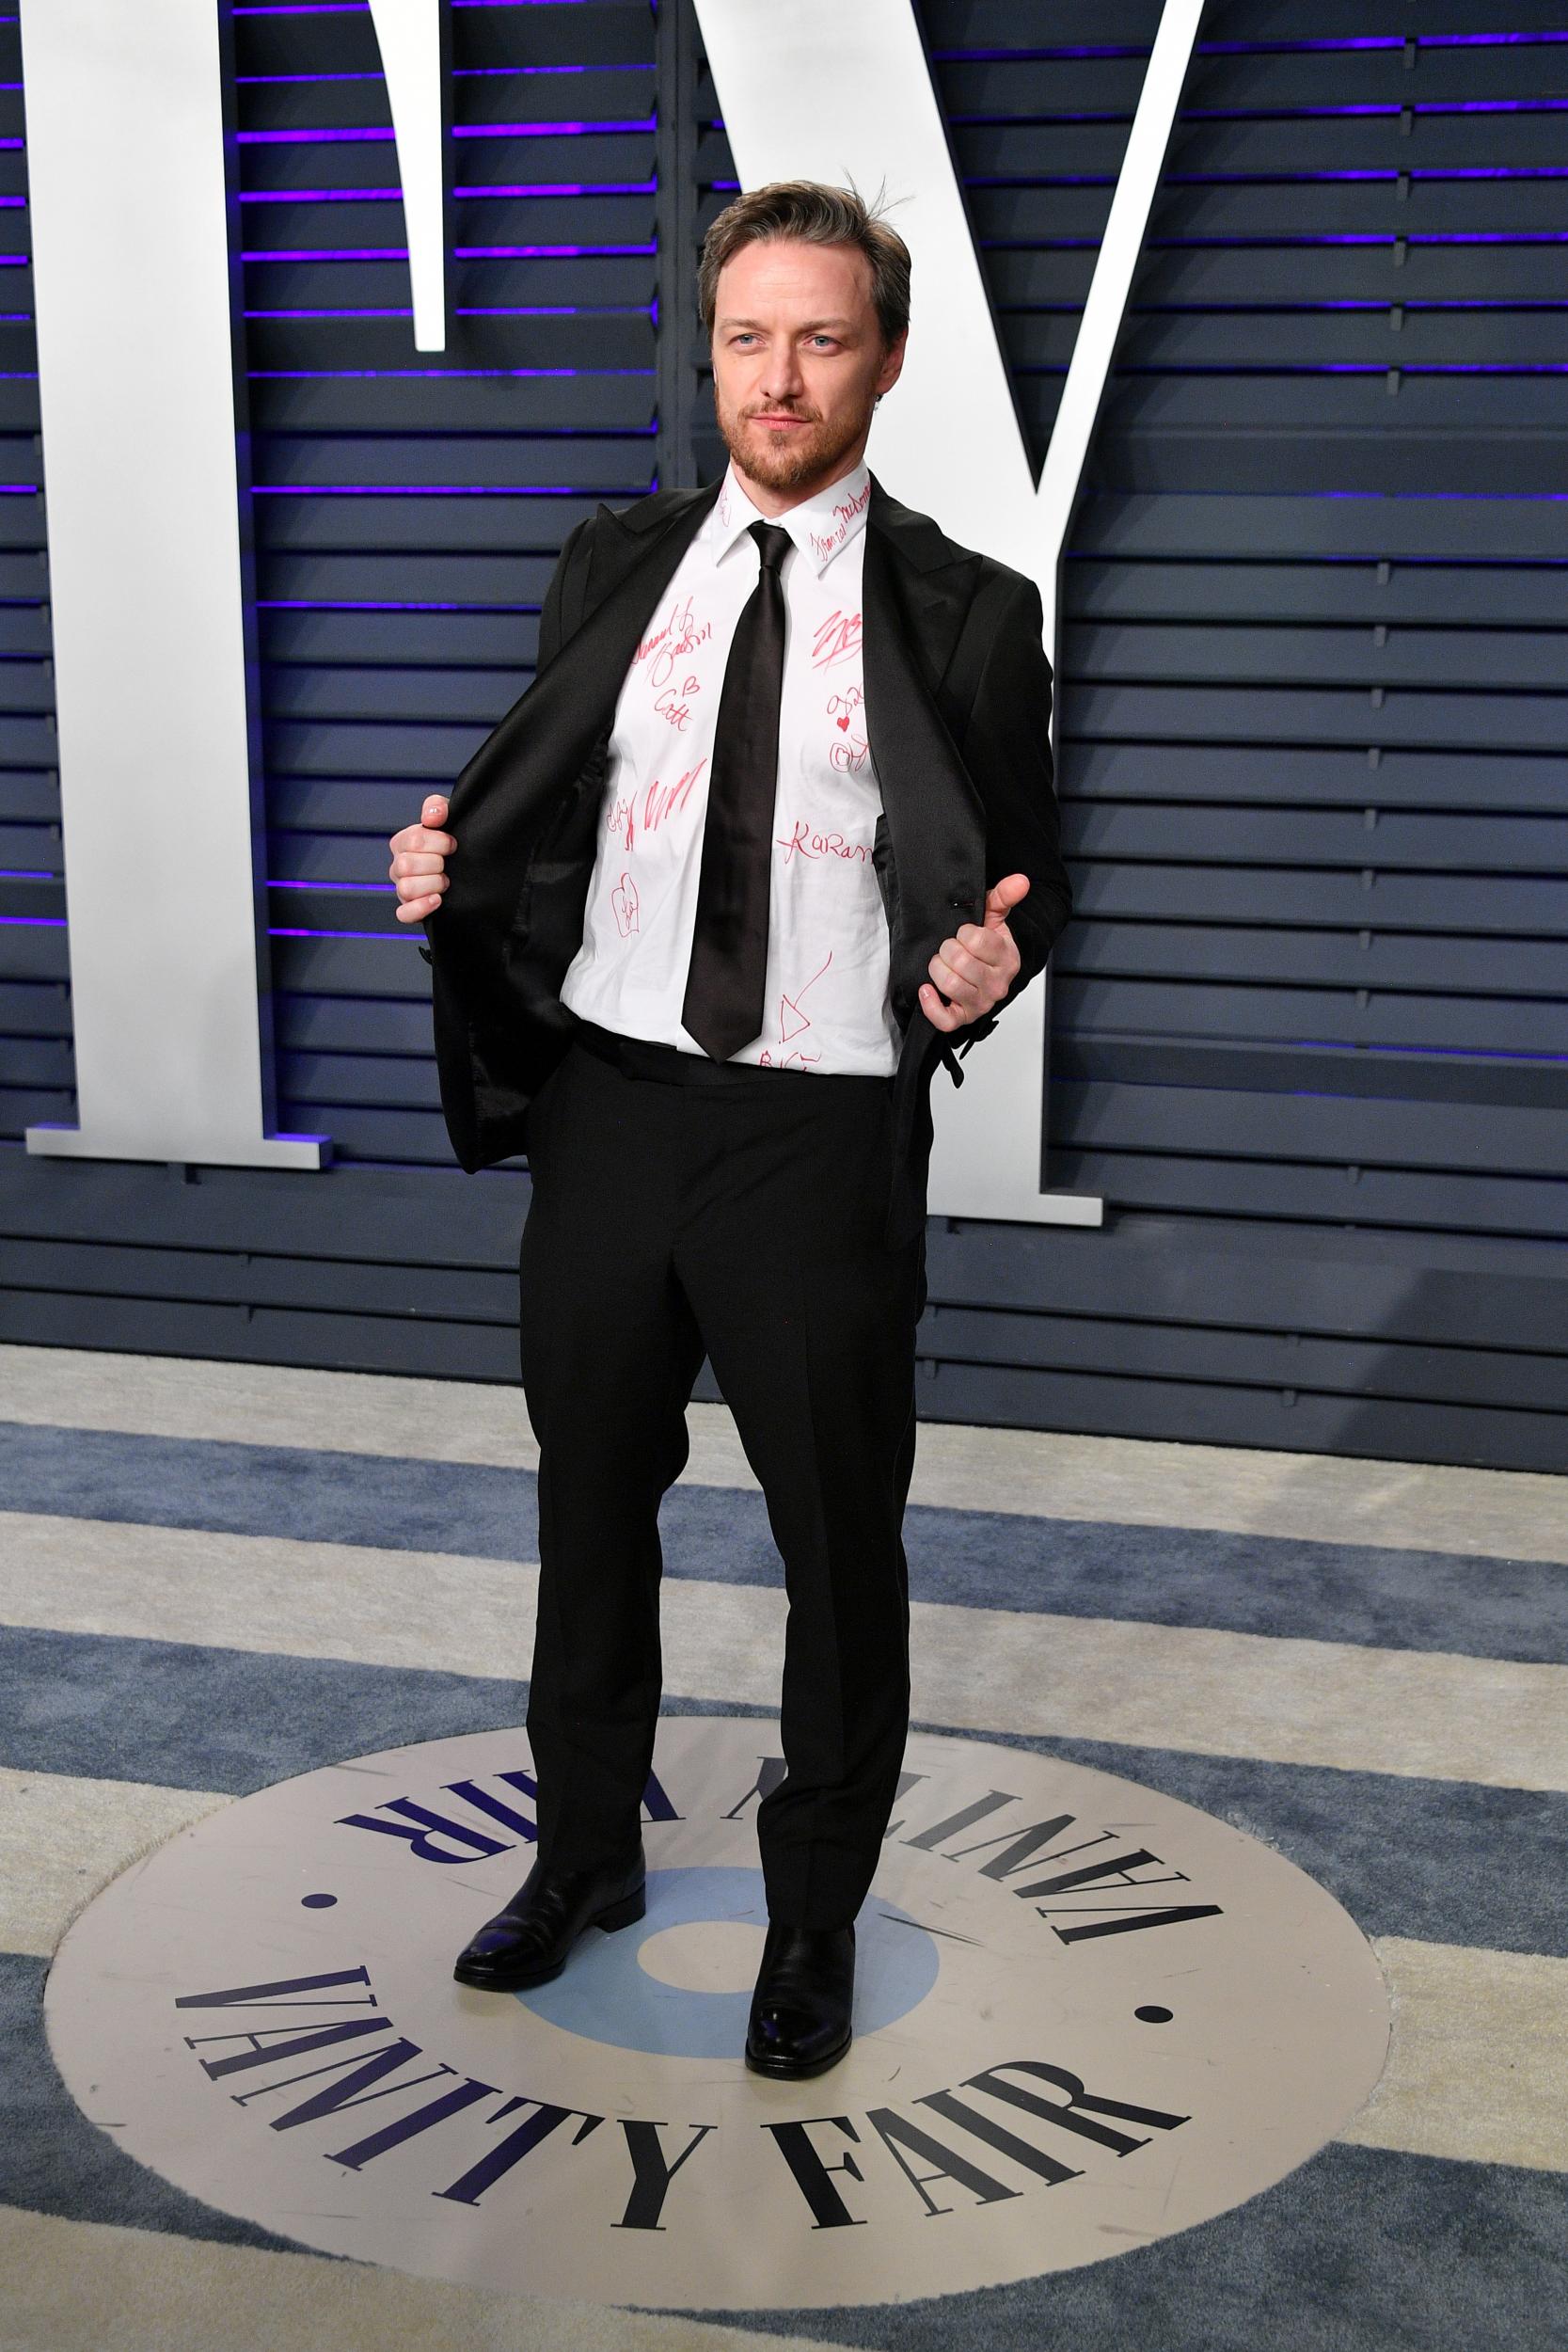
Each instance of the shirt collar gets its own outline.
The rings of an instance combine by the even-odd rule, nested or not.
[[[764,517],[737,479],[733,464],[728,469],[706,526],[715,562],[721,561],[757,520],[773,520],[787,532],[797,550],[819,578],[836,556],[863,530],[869,501],[869,469],[864,461],[810,498],[775,517]]]

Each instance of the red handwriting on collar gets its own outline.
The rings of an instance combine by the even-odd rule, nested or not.
[[[847,660],[860,650],[862,639],[862,614],[858,612],[848,615],[836,609],[815,631],[812,646],[812,664],[814,668],[824,669]]]
[[[821,533],[814,531],[809,533],[812,547],[820,564],[845,543],[852,525],[863,510],[869,499],[870,485],[869,478],[858,495],[836,503],[832,511],[832,520],[831,528]]]

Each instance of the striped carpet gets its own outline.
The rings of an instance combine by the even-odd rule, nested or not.
[[[6,2028],[0,2167],[0,2344],[7,2352],[324,2347],[716,2347],[768,2341],[922,2352],[1067,2344],[1089,2352],[1358,2352],[1370,2346],[1544,2352],[1568,2341],[1568,1479],[926,1425],[909,1519],[917,1722],[1095,1765],[1196,1804],[1277,1849],[1338,1896],[1372,1941],[1395,1998],[1395,2045],[1386,2080],[1341,2137],[1277,2186],[1205,2226],[1081,2270],[972,2294],[831,2312],[661,2316],[505,2298],[316,2256],[198,2203],[135,2164],[80,2117],[53,2073],[40,2022],[47,1960],[76,1910],[134,1858],[238,1795],[351,1755],[519,1721],[532,1608],[533,1458],[515,1390],[0,1347],[0,1451],[6,1480],[0,1561],[0,1995]],[[697,1406],[690,1467],[666,1505],[666,1711],[773,1714],[784,1597],[761,1501],[722,1408]]]

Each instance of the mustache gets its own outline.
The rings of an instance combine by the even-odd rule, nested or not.
[[[763,416],[786,416],[808,421],[820,421],[815,412],[801,408],[773,404],[765,407],[743,411],[743,418],[747,421],[754,421]]]

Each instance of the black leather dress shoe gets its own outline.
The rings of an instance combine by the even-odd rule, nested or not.
[[[537,1860],[528,1879],[501,1912],[483,1925],[459,1957],[452,1972],[457,1981],[480,1990],[508,1992],[551,1979],[562,1972],[574,1944],[590,1925],[612,1931],[643,1917],[645,1911],[645,1860],[640,1840],[633,1860],[607,1867],[556,1872]]]
[[[850,2046],[855,1950],[854,1926],[827,1930],[803,1930],[770,1921],[752,2000],[745,2048],[745,2063],[752,2070],[775,2078],[798,2079],[819,2074],[837,2062]]]

